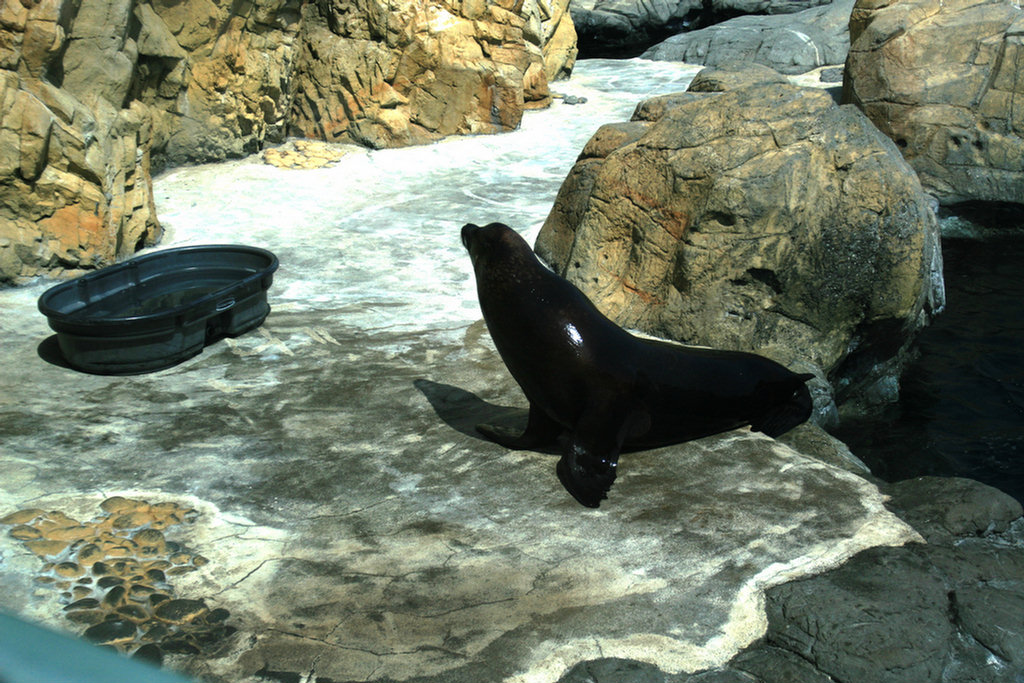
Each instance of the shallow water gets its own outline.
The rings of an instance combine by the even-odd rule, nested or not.
[[[923,475],[960,476],[977,479],[998,488],[1024,502],[1024,306],[1024,209],[1003,208],[986,215],[988,227],[951,215],[942,220],[947,308],[918,336],[918,357],[908,366],[901,380],[900,402],[873,418],[846,419],[836,433],[878,476],[891,482]]]

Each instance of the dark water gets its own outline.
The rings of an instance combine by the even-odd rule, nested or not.
[[[1006,207],[983,216],[970,216],[988,223],[988,229],[970,230],[981,237],[947,237],[943,239],[947,307],[918,338],[919,356],[907,368],[901,380],[901,401],[874,418],[847,419],[835,433],[883,480],[894,481],[925,475],[960,476],[976,479],[996,487],[1024,502],[1024,207]],[[1006,230],[1015,223],[1018,231]]]

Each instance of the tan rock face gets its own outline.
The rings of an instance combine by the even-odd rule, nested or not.
[[[81,0],[2,0],[0,16],[0,283],[104,265],[158,239],[160,232],[150,191],[150,158],[160,167],[243,156],[293,135],[383,147],[429,142],[449,134],[501,132],[517,127],[524,109],[549,103],[548,81],[567,75],[575,59],[575,33],[565,0],[440,3],[428,0],[336,0],[308,4],[295,0],[259,0],[243,6],[223,0]]]
[[[638,108],[638,115],[653,112],[661,119],[606,126],[593,137],[566,180],[537,241],[538,253],[592,298],[602,310],[620,324],[684,342],[761,352],[790,365],[807,361],[825,371],[840,390],[895,353],[922,321],[933,293],[929,278],[938,266],[937,226],[917,178],[892,145],[853,107],[838,107],[824,91],[768,82],[719,94],[671,96]]]
[[[138,104],[118,111],[101,99],[92,111],[72,96],[39,79],[23,78],[13,71],[0,71],[0,282],[16,282],[42,273],[57,274],[106,265],[156,240],[161,232],[154,208],[149,170],[150,120],[146,108]]]
[[[846,67],[843,101],[857,104],[877,126],[899,145],[904,155],[921,177],[923,185],[945,204],[971,200],[1023,201],[1024,191],[1024,12],[1018,5],[1004,0],[900,0],[893,2],[859,0],[851,18],[851,47]]]
[[[563,5],[560,17],[548,16],[535,1],[531,11],[516,13],[517,5],[509,0],[493,4],[466,2],[446,5],[415,0],[379,7],[371,0],[353,3],[307,4],[303,9],[304,34],[297,59],[296,94],[292,127],[297,134],[333,141],[353,141],[373,147],[390,147],[427,142],[455,133],[493,133],[517,128],[525,105],[549,101],[547,80],[562,73],[573,54],[553,44],[546,64],[543,46],[547,31],[554,37],[560,24],[570,22]]]

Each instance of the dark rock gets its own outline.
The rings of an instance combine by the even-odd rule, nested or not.
[[[129,642],[136,636],[136,625],[132,621],[116,619],[110,619],[90,627],[83,633],[84,637],[98,644],[113,644]]]
[[[780,72],[790,74],[806,72],[816,67],[843,63],[849,48],[848,21],[855,0],[836,0],[830,4],[803,10],[794,14],[767,16],[741,16],[701,29],[675,35],[644,52],[643,58],[665,61],[681,61],[698,64],[713,65],[746,61],[766,65]]]
[[[943,580],[932,573],[926,560],[908,548],[878,548],[862,552],[840,568],[814,578],[777,587],[767,591],[768,642],[789,650],[806,659],[822,672],[841,681],[871,681],[879,683],[922,683],[941,680],[943,666],[951,646],[954,630],[949,618],[950,608],[947,588]]]
[[[608,658],[582,662],[573,667],[559,679],[557,683],[666,683],[670,680],[664,672],[654,665],[636,661],[614,658]]]
[[[960,624],[987,649],[1012,664],[1024,665],[1024,593],[1019,585],[1013,590],[1006,590],[990,586],[980,586],[966,587],[956,590],[953,596],[955,610]]]
[[[1006,530],[1010,522],[1024,514],[1021,504],[1010,496],[992,487],[970,479],[937,477],[922,477],[885,485],[883,491],[892,497],[888,505],[893,511],[917,530],[929,543],[946,543],[958,537],[972,536],[987,532],[1001,532]]]
[[[743,652],[730,662],[730,667],[743,671],[766,683],[832,683],[832,679],[816,669],[804,659],[789,651],[768,645],[762,645]]]
[[[158,645],[154,643],[147,643],[138,648],[132,655],[135,658],[149,662],[158,666],[162,665],[163,657],[163,653]]]

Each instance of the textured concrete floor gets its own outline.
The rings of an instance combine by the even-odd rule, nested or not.
[[[0,519],[0,608],[78,634],[102,619],[137,624],[108,636],[123,651],[156,642],[170,668],[223,680],[321,680],[551,681],[580,659],[617,656],[652,662],[667,671],[694,670],[722,662],[764,630],[760,593],[767,586],[834,566],[864,547],[910,541],[916,534],[882,508],[881,497],[827,437],[807,427],[784,444],[742,431],[623,458],[618,482],[601,510],[584,510],[560,488],[551,454],[509,451],[476,437],[471,426],[479,421],[522,422],[525,404],[479,321],[468,261],[460,250],[457,228],[467,221],[504,220],[533,235],[576,153],[553,149],[558,110],[532,115],[521,134],[458,141],[416,150],[352,154],[325,171],[282,171],[252,160],[174,172],[157,181],[157,201],[169,230],[167,244],[234,241],[264,246],[278,254],[282,264],[269,295],[273,311],[263,327],[165,371],[129,377],[88,376],[46,361],[50,332],[34,305],[45,284],[0,292]],[[564,89],[592,98],[566,147],[577,150],[599,122],[633,106],[600,90],[629,75],[617,64],[611,72],[586,69]],[[637,64],[634,85],[643,87],[661,73],[663,90],[680,88],[678,66]]]

